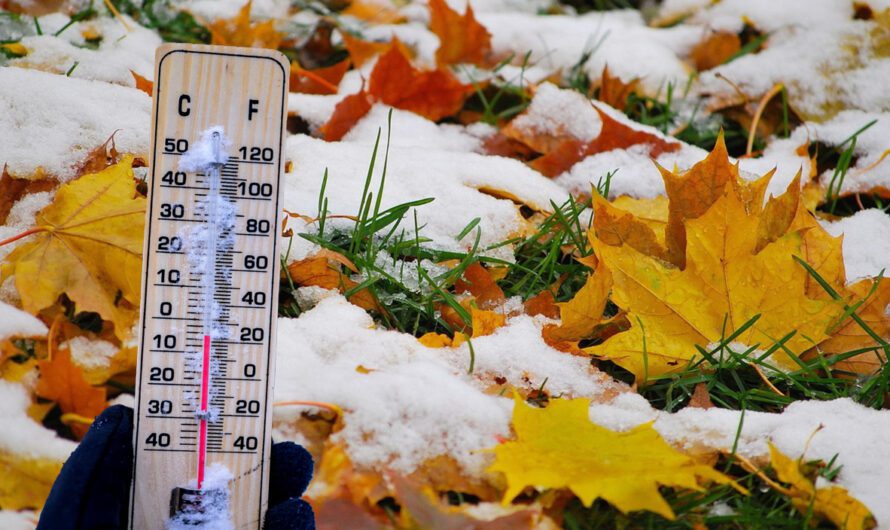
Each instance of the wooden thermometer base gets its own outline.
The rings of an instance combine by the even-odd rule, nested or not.
[[[131,493],[130,528],[144,530],[209,527],[259,530],[267,506],[272,394],[279,273],[279,181],[284,165],[282,159],[289,65],[283,54],[268,50],[189,45],[164,45],[157,50],[154,88],[151,169],[142,287],[141,327],[134,436],[135,460]]]

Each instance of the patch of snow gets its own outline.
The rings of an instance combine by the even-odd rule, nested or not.
[[[68,348],[75,363],[84,368],[89,369],[99,369],[111,366],[111,360],[119,350],[117,346],[110,342],[102,340],[92,340],[85,336],[77,336],[67,341],[63,346]]]
[[[541,340],[540,322],[528,317],[516,317],[493,335],[472,340],[476,354],[475,371],[468,376],[469,351],[466,347],[430,349],[409,334],[376,329],[369,315],[337,294],[320,300],[317,306],[296,319],[279,318],[277,377],[275,387],[275,400],[308,400],[332,403],[344,408],[344,429],[333,435],[332,442],[345,442],[351,460],[364,468],[385,466],[408,473],[425,460],[440,455],[451,455],[466,472],[480,474],[491,456],[477,451],[495,445],[497,436],[508,434],[512,399],[486,394],[494,375],[505,377],[505,385],[528,389],[537,388],[547,379],[546,389],[552,393],[596,398],[624,387],[591,369],[589,360],[554,350]],[[277,431],[290,436],[294,429],[290,426],[302,410],[281,406],[274,410]],[[368,373],[356,371],[360,365],[365,368]]]
[[[32,403],[29,391],[23,386],[19,384],[0,379],[0,422],[4,427],[0,432],[0,453],[5,452],[21,458],[40,459],[46,459],[62,463],[77,446],[74,442],[60,438],[51,430],[44,427],[32,419],[27,413],[27,409]]]
[[[0,528],[7,530],[35,530],[38,517],[37,514],[31,511],[22,511],[0,510]]]
[[[438,124],[411,112],[392,108],[392,131],[391,146],[431,149],[447,151],[474,152],[481,150],[481,138],[468,134],[463,126],[454,124]],[[360,120],[344,137],[342,141],[369,145],[373,145],[377,137],[378,130],[381,131],[381,145],[385,144],[388,116],[391,107],[376,103],[367,115]]]
[[[853,215],[834,222],[821,222],[822,226],[833,236],[844,236],[843,247],[844,264],[848,282],[853,282],[859,279],[876,277],[883,272],[886,277],[890,275],[890,214],[879,209],[868,209],[857,212]]]
[[[0,340],[19,337],[40,337],[45,336],[48,330],[44,323],[35,317],[24,311],[6,303],[0,301]]]
[[[30,177],[40,168],[47,173],[63,180],[73,178],[77,166],[91,150],[101,145],[116,131],[115,140],[118,151],[144,155],[148,152],[151,100],[146,94],[138,90],[96,81],[82,80],[44,72],[12,67],[0,67],[0,108],[5,109],[0,115],[0,145],[4,146],[0,159],[0,165],[7,164],[9,172],[15,176]],[[35,141],[40,141],[39,149],[35,149]]]

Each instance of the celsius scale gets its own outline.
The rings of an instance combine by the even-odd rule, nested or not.
[[[141,320],[134,433],[135,456],[130,508],[130,529],[210,528],[260,529],[267,505],[277,303],[280,268],[278,242],[279,194],[290,63],[277,51],[213,46],[170,44],[159,47],[156,56],[149,191],[143,267]]]

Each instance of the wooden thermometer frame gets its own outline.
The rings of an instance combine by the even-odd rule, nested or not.
[[[220,462],[233,476],[228,485],[229,514],[235,530],[260,529],[267,505],[277,309],[280,263],[278,242],[280,181],[284,166],[284,147],[289,69],[285,56],[277,51],[216,46],[165,44],[156,51],[148,206],[143,259],[142,298],[134,434],[134,460],[129,529],[162,530],[171,514],[171,496],[174,488],[196,488],[199,446],[205,448],[207,466]],[[213,297],[219,307],[215,322],[231,330],[227,337],[207,337],[202,323],[204,289],[207,285],[190,262],[188,230],[205,222],[200,205],[211,177],[201,172],[182,172],[177,166],[182,154],[197,143],[203,130],[221,125],[227,139],[229,162],[219,169],[220,194],[235,207],[234,246],[214,254]],[[209,402],[220,417],[202,422],[195,406],[195,389],[206,396],[205,388],[211,388]],[[195,362],[204,342],[212,358],[211,384],[202,382],[210,368]]]

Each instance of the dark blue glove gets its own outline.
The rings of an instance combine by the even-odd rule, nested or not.
[[[129,505],[129,494],[133,462],[133,410],[118,404],[105,410],[94,422],[83,440],[65,463],[52,488],[39,520],[37,530],[116,530],[127,528]],[[311,506],[300,498],[311,478],[313,466],[311,456],[304,448],[291,442],[273,444],[271,453],[269,506],[264,525],[265,530],[315,530],[314,515]]]

